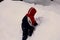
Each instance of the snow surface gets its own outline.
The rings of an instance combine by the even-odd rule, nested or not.
[[[36,5],[23,2],[17,1],[8,1],[10,2],[6,1],[4,1],[0,3],[0,40],[21,40],[22,39],[22,35],[21,22],[23,17],[28,11],[30,7],[32,7],[36,8],[37,12],[36,16],[34,17],[36,18],[41,17],[41,21],[40,25],[37,26],[35,31],[34,32],[34,33],[31,38],[30,36],[27,40],[60,40],[60,4],[59,4],[52,2],[49,6],[37,5],[39,4]]]
[[[23,0],[24,2],[33,3],[37,4],[48,5],[50,4],[51,0]]]

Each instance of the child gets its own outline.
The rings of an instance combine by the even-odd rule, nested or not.
[[[28,36],[32,36],[33,32],[35,28],[35,26],[37,26],[38,25],[34,17],[34,16],[36,13],[37,12],[35,8],[31,7],[26,15],[23,17],[22,22],[22,27],[23,35],[22,40],[27,40]]]

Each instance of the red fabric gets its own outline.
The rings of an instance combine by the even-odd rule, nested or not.
[[[31,7],[26,15],[27,16],[31,19],[32,23],[33,26],[35,22],[36,22],[34,16],[36,13],[37,12],[35,8]]]

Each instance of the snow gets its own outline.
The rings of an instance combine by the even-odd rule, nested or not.
[[[41,21],[40,25],[37,26],[35,31],[34,32],[34,33],[31,38],[30,36],[27,40],[60,40],[60,4],[59,4],[52,2],[49,6],[37,5],[39,4],[35,5],[33,3],[31,4],[23,2],[17,1],[4,1],[0,3],[0,40],[21,40],[22,39],[22,35],[21,22],[23,17],[28,11],[30,7],[33,7],[37,9],[37,12],[35,18],[41,17]]]
[[[32,3],[44,5],[49,5],[51,1],[49,0],[22,0],[25,2]]]
[[[56,2],[60,4],[60,0],[54,0],[54,2]]]

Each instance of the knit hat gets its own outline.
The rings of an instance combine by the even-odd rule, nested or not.
[[[31,7],[26,15],[27,16],[31,19],[32,23],[33,26],[35,22],[36,22],[34,18],[34,16],[36,13],[37,12],[35,8]]]

